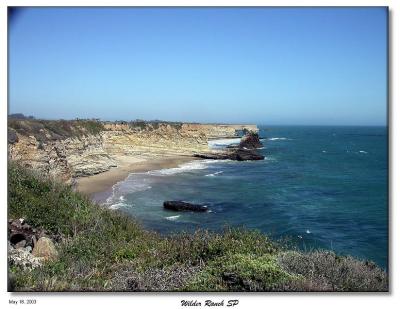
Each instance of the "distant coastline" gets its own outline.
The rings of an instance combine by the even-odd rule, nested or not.
[[[130,122],[122,121],[101,121],[97,119],[59,120],[41,120],[19,114],[9,116],[8,125],[8,153],[10,159],[54,177],[73,183],[80,192],[90,195],[109,190],[112,185],[124,179],[132,172],[142,172],[157,169],[175,167],[182,163],[198,159],[193,156],[198,153],[219,154],[221,150],[210,149],[208,142],[223,138],[239,138],[247,131],[257,132],[259,128],[255,125],[180,123],[175,122],[135,120]]]

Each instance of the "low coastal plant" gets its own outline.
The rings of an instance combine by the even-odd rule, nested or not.
[[[220,257],[211,262],[203,272],[199,273],[197,277],[187,285],[186,290],[203,291],[221,290],[240,291],[268,291],[281,290],[285,283],[297,280],[296,276],[292,275],[281,268],[276,260],[276,256],[269,254],[258,255],[254,254],[231,254]]]
[[[106,209],[94,203],[68,186],[21,167],[15,163],[9,163],[8,176],[9,203],[8,207],[9,219],[24,218],[33,227],[45,229],[49,235],[58,240],[56,245],[59,255],[57,260],[45,262],[42,267],[31,270],[24,270],[13,266],[9,268],[13,289],[19,291],[388,291],[387,273],[374,264],[349,257],[342,257],[327,251],[302,252],[286,249],[259,232],[244,229],[228,228],[219,233],[202,230],[191,233],[180,233],[168,236],[164,236],[145,230],[135,220],[120,212]]]
[[[49,120],[27,119],[16,119],[8,118],[8,127],[22,135],[27,136],[33,136],[40,142],[46,142],[50,140],[57,140],[69,138],[77,138],[89,135],[96,135],[105,130],[104,126],[100,121],[94,120],[79,119],[73,120]]]

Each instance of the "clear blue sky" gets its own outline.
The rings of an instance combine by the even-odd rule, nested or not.
[[[9,113],[20,112],[40,118],[98,118],[110,120],[155,119],[182,121],[255,123],[262,124],[309,124],[386,125],[387,41],[386,32],[387,13],[386,8],[209,8],[31,8],[17,11],[9,25]]]

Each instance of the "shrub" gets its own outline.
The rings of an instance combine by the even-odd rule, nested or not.
[[[317,291],[388,291],[387,273],[373,263],[366,261],[360,261],[354,258],[347,256],[339,256],[332,252],[328,251],[320,251],[316,250],[308,253],[302,253],[294,251],[281,252],[278,258],[279,264],[287,271],[291,273],[300,275],[307,279],[302,281],[301,283],[297,282],[293,287],[295,289]]]
[[[216,289],[220,290],[239,291],[268,291],[279,290],[280,287],[292,280],[296,280],[297,278],[283,270],[277,263],[274,255],[266,254],[259,256],[252,254],[234,254],[232,255],[226,255],[213,261],[196,279],[187,286],[188,290],[212,290]]]
[[[78,138],[87,135],[96,135],[105,130],[104,126],[100,121],[90,120],[46,120],[24,119],[12,119],[8,118],[8,126],[20,134],[27,136],[33,136],[40,142],[45,142],[49,140],[54,140],[78,137]]]

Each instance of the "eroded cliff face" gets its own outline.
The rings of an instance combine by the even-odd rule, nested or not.
[[[71,178],[92,175],[106,171],[118,165],[117,156],[171,156],[175,155],[192,156],[196,153],[203,153],[209,151],[207,140],[215,138],[234,137],[238,131],[244,128],[251,130],[258,130],[253,126],[216,125],[208,124],[194,124],[146,123],[137,126],[127,123],[99,123],[82,126],[77,122],[62,122],[64,131],[56,133],[58,124],[46,122],[44,126],[36,126],[35,121],[25,122],[21,124],[12,123],[14,128],[9,129],[13,138],[9,142],[8,150],[10,159],[19,161],[24,165],[66,181],[71,180]],[[63,136],[61,132],[67,132]]]
[[[44,142],[39,141],[33,136],[24,136],[18,134],[18,142],[9,145],[9,159],[18,161],[24,165],[52,176],[60,178],[66,181],[73,177],[86,176],[95,174],[109,170],[111,167],[116,166],[115,160],[104,150],[103,143],[101,136],[90,135],[77,138],[70,138],[59,140]]]
[[[156,127],[148,127],[141,129],[132,129],[129,125],[111,124],[105,124],[105,130],[101,133],[104,148],[109,154],[128,155],[142,155],[149,156],[153,155],[157,156],[166,155],[191,155],[197,151],[208,151],[207,136],[203,130],[195,130],[186,124],[178,125],[161,124]]]

